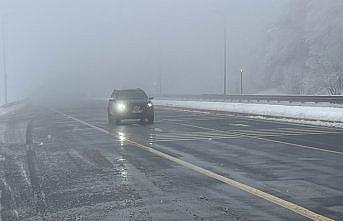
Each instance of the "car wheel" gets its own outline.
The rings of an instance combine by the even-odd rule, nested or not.
[[[110,125],[113,124],[113,120],[109,114],[108,116],[108,122]]]
[[[153,124],[154,122],[154,114],[151,115],[147,117],[148,123],[149,124]]]

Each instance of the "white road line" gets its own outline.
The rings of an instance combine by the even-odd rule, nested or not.
[[[301,147],[301,148],[314,150],[324,152],[336,154],[343,155],[343,152],[336,151],[319,148],[310,146],[297,144],[289,142],[280,141],[266,138],[264,138],[254,135],[252,135],[241,133],[241,135],[246,137],[251,138],[267,141],[277,143],[286,144],[290,146],[292,146]],[[222,130],[218,130],[210,128],[199,126],[187,124],[173,122],[176,124],[184,126],[192,127],[200,129],[206,129],[210,131],[217,131],[221,133],[225,133],[226,132]]]
[[[261,116],[257,115],[248,115],[242,116],[242,114],[238,113],[233,114],[220,112],[211,111],[211,112],[204,110],[199,109],[195,109],[195,111],[205,114],[209,115],[218,116],[222,116],[233,117],[244,120],[253,121],[255,122],[258,121],[270,123],[276,122],[280,124],[300,126],[305,126],[309,128],[315,128],[324,129],[328,127],[315,125],[308,123],[308,124],[300,122],[299,123],[295,122],[281,121],[282,118],[272,117],[264,117],[267,119],[261,119]],[[187,110],[180,107],[179,108],[173,107],[164,106],[162,107],[166,110],[172,110],[182,112],[192,112],[192,110]],[[335,129],[343,132],[343,128],[338,128],[336,127]],[[298,119],[293,119],[296,120],[300,120]],[[307,121],[310,122],[310,120]],[[200,112],[203,111],[205,112]]]
[[[275,196],[234,180],[223,176],[188,162],[172,156],[155,149],[149,146],[144,145],[136,142],[132,140],[125,140],[131,144],[142,149],[161,157],[169,160],[183,166],[187,168],[205,175],[232,186],[256,196],[264,199],[270,202],[285,208],[294,212],[300,215],[316,221],[333,221],[333,219],[323,216],[303,207]],[[117,137],[120,136],[117,134],[112,134],[108,131],[104,129],[91,124],[61,112],[57,112],[67,117],[101,132]]]

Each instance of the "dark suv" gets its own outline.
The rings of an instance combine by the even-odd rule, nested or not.
[[[153,105],[151,101],[154,98],[150,97],[150,99],[142,89],[131,89],[129,90],[114,90],[109,101],[108,108],[108,117],[109,123],[115,123],[117,124],[121,122],[121,120],[128,119],[139,119],[144,122],[151,124],[154,122],[154,109]]]

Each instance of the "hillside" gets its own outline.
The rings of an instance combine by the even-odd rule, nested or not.
[[[258,88],[260,90],[276,89],[280,92],[290,94],[328,94],[330,88],[336,89],[336,94],[339,93],[337,82],[339,78],[342,82],[343,70],[343,1],[339,0],[304,0],[300,1],[296,0],[291,0],[287,15],[280,21],[276,23],[269,33],[269,38],[266,42],[263,61],[259,64],[259,68],[255,80],[259,81]]]

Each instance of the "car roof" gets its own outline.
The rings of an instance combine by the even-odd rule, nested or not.
[[[126,91],[143,91],[143,92],[145,91],[140,88],[135,88],[137,89],[114,89],[113,92]]]

